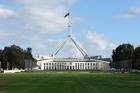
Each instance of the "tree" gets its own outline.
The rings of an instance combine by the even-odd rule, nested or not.
[[[35,65],[34,61],[35,62],[37,61],[33,58],[32,53],[32,48],[28,48],[25,50],[16,45],[12,45],[9,47],[5,47],[4,50],[0,50],[0,58],[1,66],[4,70],[8,68],[8,69],[17,68],[22,69],[20,68],[24,69],[25,67],[25,61],[28,60],[31,62],[33,62]]]
[[[33,58],[32,53],[32,48],[28,48],[26,49],[25,58],[25,69],[28,70],[32,70],[32,68],[36,66],[36,60]]]
[[[125,69],[132,68],[132,60],[134,53],[134,49],[133,45],[129,44],[121,44],[123,45],[119,45],[114,51],[113,49],[113,56],[112,54],[113,63],[112,61],[111,66],[118,69],[123,69],[121,68]]]
[[[137,47],[134,52],[133,64],[133,68],[136,69],[140,69],[140,47]]]
[[[4,55],[3,50],[0,50],[0,56],[1,68],[6,69],[7,69],[7,57]]]
[[[9,65],[9,69],[16,68],[24,68],[24,50],[19,47],[20,46],[13,45],[9,47],[5,47],[3,51],[5,56],[7,57],[7,60]]]
[[[31,48],[27,48],[27,50],[25,50],[19,47],[20,46],[13,45],[9,47],[5,47],[2,53],[3,56],[1,56],[2,58],[1,57],[2,61],[2,62],[6,62],[6,65],[8,65],[8,69],[17,68],[22,69],[20,68],[24,69],[25,67],[25,60],[28,59],[35,61],[33,60],[35,60],[32,55],[31,51],[32,49]]]
[[[35,61],[35,60],[32,55],[32,48],[27,48],[25,51],[25,59]]]

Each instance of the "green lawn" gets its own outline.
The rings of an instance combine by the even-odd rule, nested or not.
[[[136,74],[122,74],[104,73],[100,73],[96,72],[92,73],[80,73],[76,72],[68,73],[55,73],[37,72],[39,73],[36,72],[32,73],[26,73],[8,74],[0,74],[0,93],[140,93],[140,75]]]

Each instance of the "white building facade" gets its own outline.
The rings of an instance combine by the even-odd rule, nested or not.
[[[109,64],[110,62],[100,60],[90,59],[85,59],[69,58],[43,58],[43,56],[40,60],[38,57],[37,61],[38,59],[37,63],[38,69],[43,70],[109,70],[110,68]]]

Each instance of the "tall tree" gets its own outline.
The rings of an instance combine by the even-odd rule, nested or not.
[[[137,47],[134,52],[133,64],[133,68],[136,69],[140,69],[140,47]]]
[[[131,68],[132,66],[132,60],[134,53],[134,49],[133,45],[129,44],[121,44],[123,45],[119,45],[114,51],[113,49],[113,53],[112,57],[113,61],[111,66],[112,66],[118,69],[125,68]]]

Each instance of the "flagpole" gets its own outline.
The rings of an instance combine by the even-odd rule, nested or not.
[[[67,36],[72,37],[72,25],[70,16],[68,16],[68,27],[69,35]]]
[[[65,19],[66,17],[68,21],[67,25],[69,34],[68,33],[68,37],[71,37],[72,35],[72,27],[71,29],[72,25],[72,24],[70,16],[70,12],[68,12],[64,17]]]

